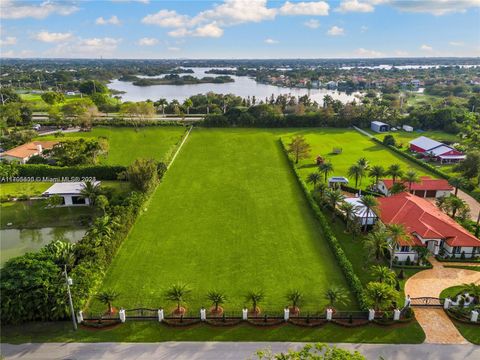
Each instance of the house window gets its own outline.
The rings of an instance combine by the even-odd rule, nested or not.
[[[85,198],[78,196],[72,196],[72,204],[76,205],[85,204],[86,202],[85,203]]]
[[[399,251],[404,252],[408,252],[410,251],[410,247],[408,246],[401,246],[401,250]]]
[[[459,246],[454,246],[453,249],[453,253],[456,254],[460,254],[461,252],[461,247]]]

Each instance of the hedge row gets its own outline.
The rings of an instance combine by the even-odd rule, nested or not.
[[[43,178],[81,178],[79,179],[92,177],[100,180],[117,180],[118,174],[126,170],[126,167],[122,166],[101,165],[83,166],[77,166],[61,167],[42,164],[25,164],[17,166],[19,171],[18,176],[20,177]]]
[[[371,137],[372,141],[384,146],[396,153],[413,162],[427,170],[432,173],[446,180],[450,180],[450,176],[433,166],[419,159],[414,156],[403,151],[391,145],[386,145],[380,140],[374,137]],[[480,201],[480,195],[465,188],[461,188],[464,192],[468,194],[474,198],[478,201]]]
[[[355,272],[351,263],[345,254],[329,225],[329,220],[326,219],[317,203],[314,199],[307,186],[301,177],[287,151],[282,139],[280,139],[281,146],[291,165],[292,170],[296,177],[315,216],[319,222],[323,233],[331,249],[334,254],[339,265],[351,289],[355,295],[361,309],[366,311],[368,308],[367,301],[362,284]]]

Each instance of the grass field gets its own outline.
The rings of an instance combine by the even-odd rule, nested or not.
[[[152,321],[128,321],[115,329],[97,331],[81,328],[75,332],[71,329],[71,322],[42,323],[30,323],[19,326],[2,326],[1,343],[60,342],[151,342],[174,341],[273,341],[365,343],[415,344],[424,342],[425,336],[419,324],[415,322],[388,327],[373,325],[363,327],[349,328],[328,324],[318,328],[305,328],[287,325],[265,328],[260,328],[247,325],[241,325],[233,327],[214,327],[205,325],[177,328],[165,326]]]
[[[112,288],[122,294],[116,304],[128,308],[140,306],[173,306],[163,300],[163,291],[172,284],[179,282],[188,283],[192,289],[188,307],[196,312],[201,305],[209,305],[204,296],[210,289],[220,289],[228,295],[226,309],[239,311],[245,304],[244,296],[250,290],[263,289],[266,300],[260,305],[264,309],[280,311],[286,304],[285,293],[295,287],[305,294],[304,309],[323,310],[327,303],[323,295],[330,285],[348,287],[326,241],[319,235],[319,228],[280,147],[277,134],[270,131],[250,129],[194,129],[185,145],[151,200],[147,212],[140,217],[112,264],[106,276],[103,288]],[[343,307],[354,309],[356,305],[348,290],[349,301]],[[91,309],[103,310],[103,305],[93,303]]]
[[[185,131],[185,128],[180,126],[166,126],[162,127],[150,127],[140,128],[136,131],[134,128],[96,127],[90,132],[67,133],[64,138],[77,138],[81,137],[86,138],[93,138],[104,137],[108,139],[109,147],[108,156],[101,162],[111,165],[128,165],[138,158],[152,158],[159,161],[163,159],[172,150],[174,145],[178,142]],[[56,138],[53,136],[40,137],[45,140],[58,140],[63,138]]]
[[[300,130],[295,132],[294,135],[302,134],[306,137],[306,141],[312,146],[310,157],[299,162],[299,171],[305,179],[311,173],[317,171],[317,167],[315,161],[317,155],[320,155],[333,163],[334,171],[327,176],[342,176],[347,177],[348,168],[356,162],[359,158],[365,157],[369,162],[371,166],[376,165],[381,165],[385,168],[392,164],[397,163],[401,165],[404,171],[414,169],[420,175],[428,175],[435,177],[419,166],[411,162],[399,155],[389,151],[381,145],[375,143],[367,137],[354,130],[346,129],[330,129]],[[373,179],[369,178],[364,178],[361,185],[358,186],[363,188],[373,183]],[[332,154],[332,148],[342,148],[342,154]],[[286,144],[290,142],[293,133],[283,136]],[[349,178],[350,185],[354,187],[355,183],[353,178]]]

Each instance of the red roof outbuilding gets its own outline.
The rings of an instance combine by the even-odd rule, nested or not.
[[[433,179],[428,176],[424,176],[420,178],[420,183],[412,183],[411,190],[425,190],[429,191],[434,190],[439,191],[440,190],[446,191],[450,191],[454,188],[449,184],[447,180],[443,179]],[[392,179],[382,179],[381,181],[385,184],[386,188],[390,190],[394,183]],[[408,183],[404,183],[408,188]]]

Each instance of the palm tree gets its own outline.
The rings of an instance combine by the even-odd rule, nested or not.
[[[95,203],[96,197],[101,194],[101,189],[99,183],[97,183],[90,181],[85,181],[82,185],[82,189],[80,190],[80,194],[81,198],[85,199],[89,199],[90,204],[92,207]]]
[[[375,282],[371,282],[367,284],[365,294],[369,302],[374,308],[377,311],[381,309],[385,309],[389,308],[397,297],[398,293],[394,288],[389,285],[385,283]]]
[[[329,301],[329,305],[330,307],[334,307],[335,303],[339,303],[343,304],[347,302],[348,298],[346,294],[346,290],[344,288],[335,286],[331,286],[326,290],[323,297]]]
[[[351,203],[343,201],[340,205],[339,208],[345,215],[346,220],[346,227],[347,231],[350,231],[351,218],[355,215],[359,207]]]
[[[94,222],[92,227],[87,231],[87,235],[90,235],[98,238],[99,241],[102,238],[111,239],[114,232],[113,229],[119,225],[116,220],[107,214],[101,217],[98,217]]]
[[[449,196],[445,201],[444,205],[447,210],[451,211],[451,215],[450,216],[454,219],[457,212],[459,210],[467,206],[465,201],[455,196]]]
[[[250,291],[246,296],[246,300],[251,302],[252,304],[252,311],[255,313],[259,313],[259,311],[258,304],[264,299],[264,295],[262,291],[258,290],[254,290],[256,291]]]
[[[467,293],[475,298],[476,298],[477,304],[480,298],[480,285],[473,283],[464,283],[466,284],[462,284],[462,291]]]
[[[373,265],[371,268],[371,274],[373,278],[377,281],[381,283],[385,283],[389,285],[395,285],[396,281],[396,276],[395,272],[388,268],[388,267],[380,265]]]
[[[333,214],[334,217],[335,215],[336,207],[338,203],[342,202],[344,198],[344,196],[340,190],[339,189],[331,190],[331,189],[327,191],[325,197],[326,195],[327,200],[330,204],[332,208]]]
[[[319,183],[315,186],[314,190],[316,193],[317,191],[321,198],[323,198],[324,195],[328,188],[328,186],[324,183]]]
[[[385,251],[389,250],[388,241],[388,234],[384,226],[378,226],[376,229],[368,234],[365,239],[364,244],[365,247],[371,256],[374,256],[376,261],[379,261],[382,256],[384,255]]]
[[[366,172],[369,168],[369,162],[364,156],[357,161],[357,163],[363,170],[360,176],[360,184],[361,186],[363,176],[364,176]]]
[[[362,205],[366,208],[365,217],[366,215],[364,227],[364,231],[366,231],[368,226],[368,220],[370,216],[374,217],[375,216],[375,212],[373,212],[377,209],[378,205],[378,202],[376,198],[372,195],[363,195],[359,201],[361,205]]]
[[[219,291],[211,290],[213,291],[209,291],[207,295],[207,300],[211,301],[212,305],[214,305],[214,312],[217,313],[218,313],[219,306],[225,302],[226,301],[226,297],[225,294]]]
[[[189,111],[190,109],[193,105],[193,103],[191,99],[189,98],[184,101],[183,105],[187,110],[187,114],[189,114]]]
[[[165,108],[168,104],[168,101],[164,98],[159,99],[155,104],[156,104],[156,105],[161,107],[163,117],[165,114]]]
[[[402,177],[402,180],[406,182],[408,182],[408,188],[409,192],[411,192],[412,184],[420,182],[420,179],[416,171],[410,170],[406,172],[405,176]]]
[[[386,175],[390,175],[392,178],[394,184],[396,180],[396,179],[402,176],[403,174],[403,172],[399,164],[393,164],[389,166],[387,170]]]
[[[455,178],[450,178],[449,181],[450,185],[451,185],[455,188],[454,193],[454,194],[456,197],[459,189],[459,188],[465,185],[465,181],[463,178],[459,177],[453,177]]]
[[[169,301],[175,302],[177,305],[176,312],[178,313],[182,313],[181,305],[186,302],[186,298],[191,291],[191,289],[185,284],[173,284],[165,293],[165,299]]]
[[[291,290],[286,294],[286,298],[289,303],[290,301],[291,307],[291,308],[296,314],[298,311],[298,307],[299,303],[303,300],[303,294],[298,290]]]
[[[369,172],[369,176],[375,179],[375,186],[377,190],[378,188],[378,186],[379,178],[385,176],[385,170],[382,166],[378,165],[376,165],[372,167]]]
[[[387,232],[390,239],[389,243],[390,255],[390,269],[392,269],[393,265],[393,258],[394,252],[396,245],[409,238],[408,232],[403,224],[390,224],[388,225],[387,226]]]
[[[95,295],[96,299],[108,306],[108,314],[112,314],[113,312],[113,308],[112,303],[119,297],[119,293],[118,293],[113,290],[109,289],[101,292]]]
[[[321,177],[319,173],[310,173],[307,178],[307,183],[312,183],[314,187],[320,181]]]
[[[348,170],[348,176],[350,177],[354,177],[355,181],[355,188],[359,187],[358,186],[359,179],[364,176],[364,169],[361,165],[357,164],[353,164]]]
[[[333,166],[331,162],[325,162],[319,165],[319,172],[323,174],[324,174],[324,181],[326,184],[328,175],[329,174],[334,170]]]

